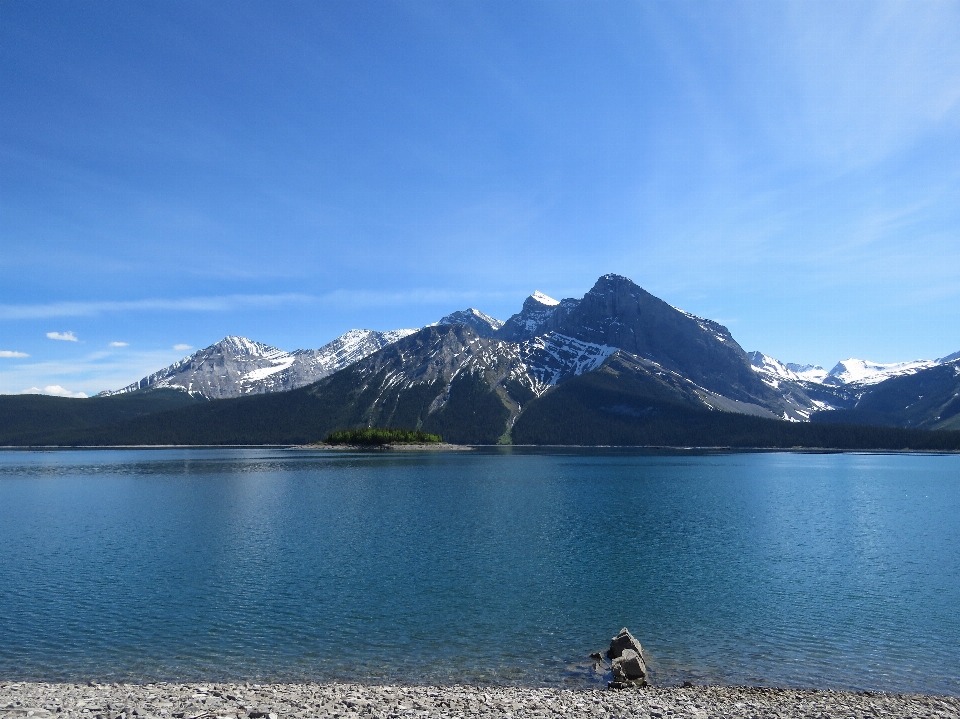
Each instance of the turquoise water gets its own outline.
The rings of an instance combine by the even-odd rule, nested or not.
[[[603,680],[586,670],[585,658],[627,625],[648,650],[655,683],[701,682],[834,687],[960,694],[960,456],[823,454],[643,454],[611,451],[348,454],[281,450],[0,451],[0,679],[223,679],[521,683],[581,686]]]

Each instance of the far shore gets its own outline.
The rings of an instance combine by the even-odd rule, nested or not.
[[[412,717],[563,717],[570,718],[689,717],[693,719],[765,717],[791,719],[822,717],[960,717],[960,698],[953,696],[824,690],[721,686],[653,687],[622,690],[542,688],[532,687],[370,685],[350,683],[263,684],[259,683],[167,683],[131,684],[0,682],[0,716],[22,719],[254,719],[337,717],[341,719]]]
[[[950,449],[902,449],[803,447],[750,447],[704,446],[632,445],[460,445],[447,443],[429,444],[382,445],[329,445],[322,443],[300,445],[288,444],[221,444],[217,445],[185,444],[81,445],[0,445],[0,450],[60,450],[151,449],[258,449],[364,451],[461,451],[485,449],[594,450],[632,450],[678,452],[761,453],[822,454],[889,454],[950,455],[960,454],[960,450]]]

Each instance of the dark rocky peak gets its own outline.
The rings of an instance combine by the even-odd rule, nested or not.
[[[448,325],[463,324],[472,328],[479,336],[487,338],[493,336],[502,327],[504,323],[474,308],[470,308],[454,312],[444,317],[435,324],[440,325]]]
[[[756,402],[767,396],[769,391],[752,370],[749,359],[724,326],[678,309],[659,299],[621,275],[609,274],[599,278],[592,289],[578,302],[567,307],[560,306],[550,319],[550,330],[590,343],[615,347],[655,362],[667,369],[681,373],[703,387],[738,400]]]
[[[953,361],[960,360],[960,351],[954,353],[939,359],[938,362],[943,363],[948,363]]]

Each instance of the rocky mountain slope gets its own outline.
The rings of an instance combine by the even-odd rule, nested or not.
[[[291,353],[241,337],[230,336],[124,388],[99,393],[104,396],[134,392],[139,390],[167,388],[177,389],[212,400],[270,392],[286,391],[312,383],[358,361],[397,340],[416,331],[411,329],[382,332],[367,330],[351,330],[317,350],[297,350]]]

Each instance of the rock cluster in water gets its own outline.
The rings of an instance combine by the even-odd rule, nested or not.
[[[611,641],[609,649],[604,654],[596,653],[590,656],[599,663],[595,667],[599,670],[605,667],[604,656],[609,662],[608,670],[612,672],[613,680],[607,684],[610,689],[622,689],[630,687],[643,687],[647,685],[647,671],[642,648],[638,640],[624,627]]]
[[[620,692],[524,687],[426,686],[371,686],[355,684],[251,684],[247,683],[157,684],[79,684],[0,682],[0,717],[11,719],[307,719],[322,717],[342,719],[383,719],[476,717],[482,719],[573,717],[597,718],[704,719],[711,717],[742,719],[759,717],[786,719],[840,717],[863,719],[881,717],[960,717],[960,697],[734,687],[649,687],[641,691]]]

